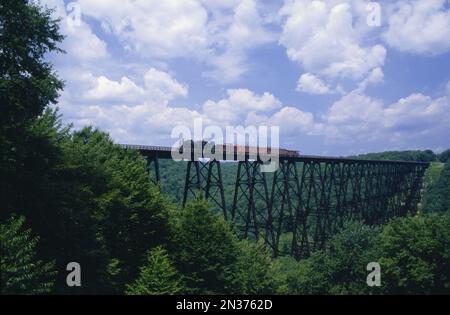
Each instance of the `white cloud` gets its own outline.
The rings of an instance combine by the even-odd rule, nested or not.
[[[76,16],[76,14],[78,7],[66,7],[66,6],[63,0],[46,0],[41,2],[49,8],[54,10],[53,14],[55,18],[61,18],[60,29],[61,33],[66,36],[62,44],[61,48],[67,52],[66,58],[70,58],[74,61],[94,61],[108,56],[107,47],[106,43],[94,34],[90,26],[83,20],[81,16]],[[69,10],[70,14],[66,14]]]
[[[216,101],[208,100],[203,105],[203,113],[210,119],[221,125],[232,124],[240,124],[250,112],[265,112],[270,111],[281,107],[281,102],[270,93],[266,92],[261,95],[258,95],[247,89],[229,89],[227,92],[227,98]]]
[[[250,68],[246,55],[249,50],[274,40],[274,36],[264,29],[265,21],[260,17],[259,6],[255,0],[231,1],[224,3],[188,0],[167,0],[163,1],[155,0],[104,0],[98,1],[78,0],[83,15],[98,20],[103,30],[117,37],[124,48],[132,53],[138,53],[141,57],[155,59],[166,60],[176,58],[189,58],[196,59],[213,68],[205,74],[222,82],[231,82],[237,79]]]
[[[163,71],[159,71],[153,68],[151,68],[145,73],[144,77],[145,87],[148,92],[156,97],[158,95],[160,99],[171,100],[176,97],[186,97],[188,94],[188,90],[187,85],[179,83],[179,82],[171,77],[170,74]]]
[[[247,89],[232,89],[228,90],[228,94],[230,103],[237,108],[243,108],[249,110],[262,111],[266,111],[274,109],[279,108],[281,105],[280,101],[274,97],[271,93],[265,92],[261,95],[256,95],[251,91]]]
[[[76,126],[94,124],[111,133],[115,140],[121,142],[168,144],[173,140],[169,138],[171,129],[178,124],[192,126],[194,118],[202,118],[205,124],[215,124],[223,127],[229,125],[260,125],[279,126],[282,137],[297,139],[300,135],[311,136],[322,136],[330,143],[350,144],[355,143],[364,144],[380,141],[388,146],[400,146],[408,141],[418,141],[450,134],[446,127],[450,124],[450,96],[434,98],[420,94],[413,94],[386,107],[381,100],[366,95],[363,89],[359,88],[345,95],[331,106],[323,116],[318,116],[293,106],[285,106],[272,94],[267,92],[258,94],[246,89],[229,89],[225,98],[205,101],[200,111],[184,107],[174,107],[169,102],[175,98],[187,96],[188,91],[186,86],[175,79],[168,73],[151,68],[143,76],[141,85],[126,77],[115,81],[105,76],[97,77],[89,73],[76,75],[81,82],[77,85],[85,88],[64,92],[61,104],[66,118],[75,122]],[[380,74],[377,70],[371,77],[380,80]],[[84,95],[73,91],[87,91]]]
[[[425,95],[417,93],[401,99],[384,110],[384,126],[394,133],[401,132],[406,132],[417,131],[424,133],[430,132],[434,129],[441,128],[444,126],[448,127],[448,123],[450,122],[450,99],[446,96],[435,99]]]
[[[75,58],[83,61],[88,60],[96,60],[104,58],[108,56],[107,47],[106,43],[95,35],[88,24],[82,21],[81,21],[79,26],[67,27],[63,27],[63,34],[65,34],[67,39],[63,43],[62,48],[67,51],[69,59],[75,57]]]
[[[179,123],[190,125],[194,118],[201,117],[207,122],[221,125],[256,124],[279,125],[283,136],[320,135],[331,141],[360,142],[380,141],[389,143],[418,138],[450,136],[445,127],[449,125],[450,82],[446,85],[447,95],[435,98],[416,93],[387,106],[378,98],[366,95],[367,86],[381,83],[384,79],[383,68],[387,50],[380,44],[382,28],[370,29],[366,24],[366,0],[331,0],[327,1],[287,0],[275,20],[263,15],[267,7],[254,0],[235,1],[117,0],[76,0],[81,6],[82,18],[79,25],[72,29],[63,19],[62,30],[67,36],[63,46],[68,52],[58,70],[68,84],[61,99],[61,106],[67,120],[75,122],[77,126],[92,124],[99,126],[110,132],[118,142],[165,143],[172,127]],[[201,63],[202,72],[207,65],[213,69],[207,74],[225,84],[238,79],[253,66],[248,56],[253,49],[274,41],[274,34],[268,30],[274,21],[282,24],[279,43],[285,47],[288,58],[300,64],[303,72],[298,81],[297,90],[313,94],[341,93],[342,97],[328,108],[323,115],[310,113],[294,106],[286,106],[271,93],[259,93],[246,89],[228,89],[224,98],[207,100],[196,111],[194,106],[181,107],[171,104],[174,99],[188,97],[188,85],[176,80],[170,69],[169,60],[184,58]],[[383,36],[388,46],[404,51],[432,55],[449,51],[449,10],[442,5],[444,1],[400,1],[393,5],[385,5],[388,27]],[[67,19],[66,9],[62,0],[47,0],[43,2],[57,5],[57,14]],[[108,34],[108,46],[101,37],[102,32],[92,28],[95,22]],[[347,88],[347,83],[354,84],[353,91],[345,94],[340,87],[340,83]],[[115,44],[121,44],[126,51],[118,50]]]
[[[143,84],[139,84],[127,77],[123,77],[116,81],[102,75],[97,77],[90,73],[79,72],[75,74],[76,81],[71,82],[74,88],[70,91],[65,91],[61,98],[60,105],[66,118],[75,123],[77,128],[87,124],[92,124],[110,132],[114,139],[119,142],[150,143],[158,143],[158,136],[162,143],[168,144],[171,129],[179,123],[191,127],[195,118],[203,118],[204,122],[210,124],[216,124],[223,127],[227,125],[241,125],[249,115],[260,113],[265,114],[281,109],[281,102],[268,92],[258,94],[246,89],[231,89],[227,91],[227,97],[217,101],[209,100],[204,103],[201,112],[185,107],[175,107],[170,104],[171,100],[180,97],[186,97],[188,92],[186,85],[175,80],[169,73],[151,68],[143,76]],[[272,117],[273,123],[283,123],[284,119],[295,119],[291,116],[299,113],[292,109],[288,112],[284,108]]]
[[[294,107],[288,107],[283,107],[283,108],[270,117],[269,121],[271,126],[279,126],[281,134],[286,135],[297,135],[301,134],[310,133],[314,131],[314,117],[312,113],[302,111]]]
[[[127,0],[105,0],[99,1],[77,0],[81,6],[82,14],[96,19],[102,22],[103,27],[113,33],[122,41],[125,47],[146,56],[153,56],[166,58],[198,55],[205,51],[207,43],[207,12],[198,1],[188,0],[181,1],[173,0],[160,1],[156,0],[139,0],[135,1]]]
[[[305,73],[299,78],[297,86],[297,90],[303,92],[314,94],[324,94],[331,93],[330,87],[323,82],[323,81],[312,74],[310,73]]]
[[[127,77],[123,77],[118,81],[111,80],[102,75],[96,78],[90,73],[87,78],[91,83],[91,88],[84,93],[84,98],[90,100],[102,101],[104,103],[128,103],[145,101],[148,98],[156,102],[165,102],[179,96],[183,97],[187,96],[188,91],[186,86],[173,79],[168,73],[151,68],[144,74],[144,86],[140,87],[133,81]]]
[[[381,83],[384,79],[384,74],[381,68],[374,68],[370,73],[358,86],[358,90],[363,91],[370,85],[376,85]]]
[[[315,135],[321,132],[321,125],[316,122],[313,114],[309,112],[304,111],[292,106],[284,106],[277,111],[271,114],[249,112],[245,121],[245,125],[253,125],[257,126],[262,125],[279,127],[280,134],[283,139],[293,138],[297,139],[300,135]]]
[[[231,21],[228,25],[227,18],[221,16],[214,21],[210,22],[209,26],[212,30],[212,34],[211,38],[220,46],[222,42],[224,53],[213,53],[209,58],[209,62],[216,68],[212,71],[205,73],[223,82],[232,82],[248,71],[247,51],[264,44],[266,44],[274,40],[274,35],[270,33],[263,28],[264,22],[259,13],[256,1],[252,0],[245,0],[240,2],[235,6],[233,16]]]
[[[413,1],[397,1],[389,7],[388,29],[383,36],[388,45],[400,51],[418,54],[423,54],[436,55],[450,51],[450,10],[447,0],[441,0]]]
[[[447,127],[450,122],[450,98],[446,96],[435,98],[416,93],[387,106],[385,106],[381,100],[367,96],[359,88],[342,97],[342,98],[331,106],[323,118],[322,132],[329,140],[349,142],[381,140],[386,143],[396,143],[413,139],[418,141],[426,137],[430,139],[446,134],[450,136]]]
[[[379,126],[382,122],[383,110],[383,104],[380,100],[373,99],[365,95],[358,90],[354,90],[333,104],[328,110],[324,118],[323,132],[328,139],[354,139],[358,138],[362,139],[373,138],[377,136]]]
[[[283,30],[280,42],[287,50],[287,54],[290,59],[299,62],[307,72],[331,78],[348,78],[356,80],[361,79],[373,69],[383,66],[387,50],[381,45],[364,44],[364,39],[367,34],[367,24],[365,27],[361,20],[361,5],[364,5],[365,1],[358,4],[340,3],[343,1],[332,1],[328,2],[318,1],[298,0],[294,1],[287,1],[279,13],[284,19]]]
[[[63,92],[59,105],[68,120],[73,122],[77,128],[88,124],[96,125],[111,133],[115,140],[121,142],[150,143],[157,138],[162,136],[167,142],[172,127],[179,123],[191,126],[194,118],[202,116],[197,111],[186,108],[174,107],[168,103],[176,97],[186,97],[188,92],[186,85],[180,83],[169,74],[165,72],[150,68],[143,76],[141,85],[127,77],[123,77],[116,81],[102,75],[97,77],[90,72],[77,72],[71,81],[72,88]]]
[[[91,89],[85,92],[85,98],[93,100],[112,101],[120,103],[122,102],[126,102],[138,99],[144,94],[144,90],[136,85],[135,83],[126,77],[122,77],[119,81],[115,81],[111,80],[104,76],[100,76],[100,77],[92,79],[95,81],[95,86]]]

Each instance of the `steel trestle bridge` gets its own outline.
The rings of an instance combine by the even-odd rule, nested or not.
[[[272,174],[261,172],[259,168],[263,162],[257,159],[251,161],[249,153],[240,156],[235,152],[231,155],[223,153],[223,158],[206,161],[200,158],[192,151],[192,158],[187,161],[183,198],[183,207],[190,198],[204,198],[221,210],[225,219],[231,222],[241,238],[263,239],[275,256],[280,254],[281,247],[287,247],[291,255],[297,259],[308,256],[312,251],[325,248],[327,240],[343,226],[346,221],[357,220],[373,225],[385,223],[391,218],[416,213],[419,201],[423,175],[430,163],[422,162],[351,159],[347,158],[300,155],[296,156],[279,155],[279,168]],[[171,159],[171,147],[123,145],[124,148],[138,150],[147,160],[148,169],[154,172],[155,182],[160,182],[159,159]],[[229,160],[238,161],[233,198],[230,206],[225,199],[220,160]]]

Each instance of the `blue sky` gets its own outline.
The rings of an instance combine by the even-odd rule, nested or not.
[[[171,145],[174,140],[170,138],[171,129],[180,124],[190,126],[195,118],[202,118],[206,125],[260,125],[279,126],[281,146],[299,150],[307,154],[344,155],[387,150],[420,149],[428,148],[437,151],[450,147],[450,0],[409,1],[403,0],[372,2],[361,0],[344,1],[338,0],[320,1],[298,0],[273,1],[115,0],[40,0],[42,4],[55,9],[54,15],[61,18],[61,30],[67,37],[62,45],[68,54],[49,56],[66,85],[58,104],[66,122],[73,123],[76,128],[91,124],[109,132],[117,142],[140,144]]]

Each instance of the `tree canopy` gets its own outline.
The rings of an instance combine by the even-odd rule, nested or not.
[[[53,262],[44,263],[36,258],[36,247],[39,241],[38,237],[32,236],[31,229],[24,229],[25,217],[12,217],[4,224],[0,224],[0,250],[1,254],[0,259],[1,272],[0,283],[0,294],[42,294],[51,292],[53,286],[56,273]]]

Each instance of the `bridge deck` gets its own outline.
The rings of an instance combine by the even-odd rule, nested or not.
[[[322,162],[339,162],[348,163],[371,164],[393,164],[416,165],[423,165],[425,166],[431,164],[428,162],[406,161],[382,160],[358,159],[351,158],[327,156],[305,155],[300,154],[298,157],[284,156],[280,153],[279,158],[280,161],[311,162],[311,161]],[[172,159],[172,147],[160,146],[140,145],[120,144],[124,148],[137,150],[143,155],[151,157],[157,157],[160,159]],[[224,161],[236,161],[250,159],[254,156],[247,153],[246,154],[234,152],[223,152],[223,157],[219,160]],[[200,152],[192,150],[191,159],[195,161],[194,152],[197,159],[202,156]]]

